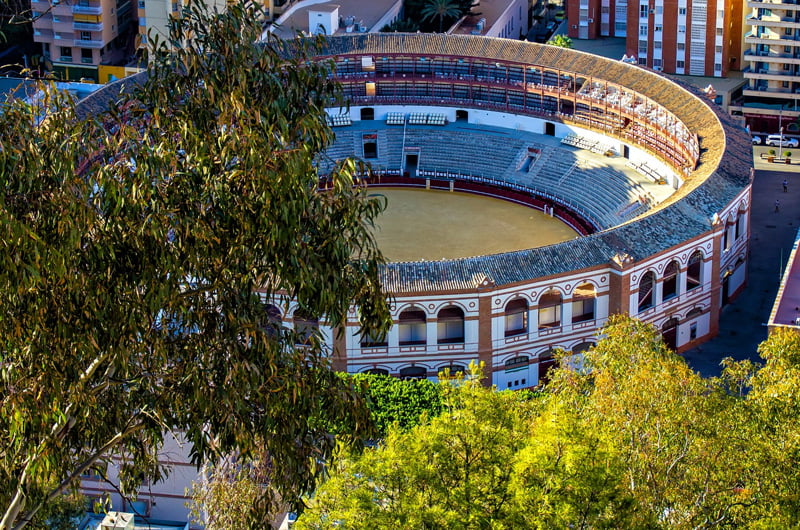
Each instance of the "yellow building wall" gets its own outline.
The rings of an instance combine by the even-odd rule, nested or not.
[[[103,84],[141,72],[144,70],[138,68],[119,66],[98,65],[98,72],[99,82]]]

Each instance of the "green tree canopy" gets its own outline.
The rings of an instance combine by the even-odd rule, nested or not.
[[[309,509],[298,521],[300,528],[358,527],[368,520],[370,528],[453,528],[793,528],[800,525],[800,506],[797,499],[800,450],[800,403],[796,389],[800,387],[800,336],[792,331],[776,330],[759,349],[767,364],[726,361],[722,377],[706,380],[688,368],[683,360],[667,348],[655,327],[621,316],[613,316],[596,347],[584,353],[580,362],[564,362],[552,372],[552,381],[536,401],[520,399],[520,395],[480,388],[472,382],[444,389],[445,407],[441,416],[405,432],[392,427],[381,445],[342,460],[309,502]]]
[[[258,46],[260,12],[250,4],[233,4],[221,15],[193,1],[172,27],[171,43],[151,43],[159,50],[142,86],[125,82],[125,92],[101,115],[80,119],[70,98],[51,91],[36,106],[17,101],[0,113],[0,239],[5,250],[0,254],[0,338],[0,529],[22,528],[88,469],[101,466],[112,454],[123,457],[121,491],[132,495],[143,477],[155,480],[164,473],[156,458],[165,431],[175,431],[192,443],[192,458],[198,464],[235,451],[245,456],[257,448],[270,455],[271,479],[281,497],[290,501],[313,487],[336,442],[325,427],[335,420],[355,437],[366,432],[369,420],[361,399],[347,383],[329,370],[329,354],[316,336],[302,349],[294,333],[277,323],[264,301],[278,299],[284,308],[291,302],[334,327],[342,324],[352,303],[359,306],[365,328],[380,330],[389,326],[389,310],[377,274],[382,259],[369,230],[382,206],[355,184],[356,164],[345,160],[329,175],[330,192],[320,193],[313,159],[333,139],[323,109],[339,99],[338,86],[328,77],[328,64],[308,61],[315,44],[299,43],[289,51],[276,41]]]
[[[370,415],[377,429],[379,436],[385,436],[391,426],[396,424],[400,430],[405,430],[425,422],[428,418],[438,416],[443,408],[441,386],[426,379],[412,379],[404,380],[385,375],[355,374],[352,378],[359,385],[366,397]]]
[[[572,42],[571,38],[566,35],[562,34],[558,34],[551,37],[547,42],[548,46],[549,45],[566,48],[572,48]]]
[[[509,464],[514,454],[521,449],[527,436],[527,420],[537,403],[513,392],[493,392],[481,386],[477,376],[451,386],[450,382],[441,382],[444,399],[444,413],[429,422],[404,432],[393,427],[379,447],[365,450],[360,456],[354,455],[337,465],[330,478],[310,501],[310,507],[298,521],[298,528],[364,527],[365,520],[370,528],[487,528],[493,521],[506,520],[508,513],[508,484],[513,470]]]

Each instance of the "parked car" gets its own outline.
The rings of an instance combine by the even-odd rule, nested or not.
[[[762,140],[760,136],[753,136],[752,139],[752,144],[755,145],[760,145],[762,142]]]
[[[788,147],[797,148],[800,143],[796,138],[790,138],[783,135],[778,134],[767,136],[766,145],[771,146],[781,146]]]

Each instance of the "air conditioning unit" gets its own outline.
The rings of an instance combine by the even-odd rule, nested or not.
[[[589,18],[588,21],[589,24],[595,23],[594,22],[593,18]]]
[[[573,24],[572,27],[572,29],[576,29],[579,27],[575,24]]]

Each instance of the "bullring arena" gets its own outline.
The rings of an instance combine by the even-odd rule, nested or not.
[[[317,163],[322,181],[334,161],[352,155],[371,164],[370,193],[407,193],[406,218],[414,217],[414,228],[394,234],[396,246],[409,252],[395,255],[382,271],[384,287],[391,295],[394,325],[385,339],[359,336],[357,307],[351,309],[345,333],[337,334],[323,323],[293,318],[295,307],[278,304],[286,325],[319,326],[339,370],[435,379],[441,370],[462,371],[471,361],[484,362],[487,379],[501,389],[535,387],[546,372],[556,348],[578,353],[591,346],[611,313],[626,313],[659,327],[668,345],[681,352],[717,334],[720,310],[744,288],[747,272],[752,154],[749,136],[696,90],[639,67],[567,49],[504,39],[423,34],[367,34],[329,37],[319,58],[333,60],[350,107],[327,109],[337,138]],[[504,232],[546,232],[545,223],[565,232],[555,242],[521,239],[507,247],[489,247]],[[429,216],[463,194],[479,201],[437,217]],[[501,223],[485,230],[466,228],[463,220],[484,214]],[[442,255],[456,235],[472,244],[452,255]],[[436,197],[433,206],[415,208],[415,193]],[[515,223],[508,222],[503,206],[526,209]],[[483,201],[504,200],[499,210]]]
[[[318,165],[322,175],[332,161],[353,154],[373,165],[370,187],[411,187],[496,197],[528,206],[564,223],[580,235],[555,244],[454,259],[438,259],[435,255],[388,263],[383,274],[384,286],[393,296],[394,325],[384,341],[358,335],[356,308],[343,338],[327,332],[338,370],[385,373],[403,377],[434,377],[444,368],[461,369],[473,361],[482,361],[498,389],[536,386],[557,348],[579,353],[597,341],[597,332],[611,313],[627,313],[660,328],[667,343],[680,352],[716,335],[720,309],[745,286],[749,233],[751,147],[748,136],[698,92],[638,67],[567,49],[510,40],[463,36],[389,34],[331,37],[322,55],[336,62],[336,73],[351,103],[348,109],[328,109],[337,139]],[[437,246],[421,229],[406,242],[410,248]],[[443,216],[453,233],[461,231],[459,219]]]

